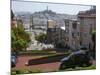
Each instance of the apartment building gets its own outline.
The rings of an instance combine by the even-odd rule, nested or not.
[[[76,50],[80,48],[80,31],[79,27],[80,23],[76,20],[78,19],[64,19],[65,25],[59,26],[57,24],[54,20],[48,20],[48,24],[47,35],[47,39],[48,43],[51,43],[55,45],[55,47],[68,48],[73,49],[71,50]]]
[[[93,47],[93,43],[91,37],[92,37],[92,33],[95,29],[96,31],[96,10],[95,6],[93,7],[89,10],[85,11],[80,11],[78,14],[78,20],[80,23],[80,45],[89,49],[92,49]]]
[[[80,34],[79,31],[80,33],[79,29],[79,25],[80,25],[78,21],[76,20],[78,19],[72,19],[68,20],[70,19],[65,19],[65,23],[66,37],[67,42],[66,40],[67,43],[67,46],[71,48],[69,49],[76,50],[80,48],[80,41],[79,36],[80,38]]]

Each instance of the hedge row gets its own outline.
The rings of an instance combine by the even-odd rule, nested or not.
[[[29,51],[23,51],[19,52],[19,55],[50,55],[59,54],[55,51],[53,50],[33,50]],[[66,53],[67,53],[67,52],[66,51]]]

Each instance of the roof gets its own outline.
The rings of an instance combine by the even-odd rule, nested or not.
[[[88,18],[96,17],[96,8],[92,8],[92,9],[85,11],[81,11],[78,13],[78,17],[90,17]]]
[[[84,17],[91,18],[95,18],[96,16],[96,14],[87,14],[89,15],[85,14],[78,14],[78,17]]]

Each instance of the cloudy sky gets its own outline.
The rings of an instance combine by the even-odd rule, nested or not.
[[[78,13],[79,11],[83,11],[88,10],[92,7],[90,6],[86,5],[88,6],[82,5],[78,5],[64,4],[58,4],[44,3],[39,3],[32,1],[34,2],[30,1],[29,2],[27,1],[12,1],[11,7],[14,13],[15,12],[29,12],[33,13],[37,11],[42,11],[47,9],[48,6],[48,9],[58,13],[70,14],[74,14],[74,15]]]

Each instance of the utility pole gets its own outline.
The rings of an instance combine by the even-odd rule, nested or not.
[[[47,12],[48,10],[48,5],[47,7]]]
[[[30,33],[34,27],[33,26],[33,15],[31,15],[30,18]]]
[[[45,16],[47,20],[46,32],[47,36],[48,34],[48,17],[45,13]],[[46,8],[47,13],[48,15],[48,5]],[[48,40],[48,35],[47,38]]]
[[[48,18],[46,14],[45,15],[45,16],[47,20],[47,30],[48,28]],[[48,6],[46,7],[47,13],[48,15]]]

